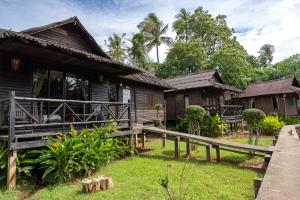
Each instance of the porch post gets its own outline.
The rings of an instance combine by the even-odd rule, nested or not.
[[[11,143],[13,143],[15,140],[15,113],[16,115],[15,108],[15,91],[10,91],[9,94],[9,126],[8,149],[9,149],[8,156],[7,176],[7,185],[8,189],[14,189],[16,185],[16,166],[17,152],[16,150],[12,150]]]
[[[283,98],[284,108],[284,116],[287,117],[287,113],[286,102],[286,94],[283,94]]]

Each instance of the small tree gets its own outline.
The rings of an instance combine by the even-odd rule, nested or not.
[[[191,134],[200,135],[200,123],[207,112],[206,111],[204,108],[198,105],[191,105],[187,107],[186,114],[188,121],[189,125],[188,126],[188,133]]]
[[[245,120],[249,129],[249,144],[253,144],[253,139],[254,131],[255,129],[256,133],[255,145],[259,144],[258,143],[259,138],[260,134],[261,122],[266,116],[264,112],[258,109],[245,109],[242,114],[244,122]]]
[[[162,109],[163,105],[161,104],[155,104],[154,106],[157,112],[157,119],[159,119],[159,111]]]

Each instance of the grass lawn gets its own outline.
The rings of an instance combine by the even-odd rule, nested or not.
[[[80,180],[65,184],[50,186],[40,189],[34,190],[28,199],[34,199],[38,200],[49,199],[67,200],[88,199],[88,200],[99,199],[132,200],[156,200],[167,199],[166,193],[159,184],[159,180],[167,175],[167,167],[169,164],[169,178],[171,191],[175,192],[175,196],[179,196],[181,175],[183,168],[185,167],[183,178],[182,191],[189,184],[187,199],[235,199],[254,199],[253,179],[261,174],[253,169],[243,168],[238,165],[248,162],[259,162],[261,159],[251,159],[246,155],[221,151],[222,162],[209,164],[205,162],[205,148],[200,146],[193,151],[193,159],[187,160],[183,159],[179,160],[173,160],[172,158],[174,151],[174,145],[172,141],[167,141],[167,148],[162,148],[162,141],[159,139],[149,139],[146,144],[151,150],[139,155],[116,161],[110,164],[94,174],[93,176],[97,176],[101,174],[113,177],[114,187],[106,191],[92,194],[85,194],[81,192],[81,187]],[[12,192],[0,191],[0,199],[22,199],[24,192],[19,186],[17,190]],[[260,140],[261,145],[267,146],[272,143],[271,138],[265,137]],[[225,139],[243,143],[247,142],[247,138],[241,137],[235,138]],[[183,157],[185,153],[185,143],[181,143],[181,153]]]

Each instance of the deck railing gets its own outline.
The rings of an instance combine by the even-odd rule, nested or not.
[[[211,105],[207,106],[202,106],[213,115],[218,114],[222,117],[224,118],[229,117],[242,117],[243,106],[241,105]]]
[[[16,135],[30,132],[33,133],[33,130],[54,130],[58,128],[63,131],[71,125],[82,128],[97,125],[102,125],[106,123],[115,122],[120,125],[125,129],[132,129],[132,109],[133,105],[129,102],[128,103],[114,102],[88,101],[57,99],[33,98],[15,96],[15,92],[11,91],[9,94],[9,98],[0,100],[1,121],[0,128],[3,132],[7,131],[9,144],[16,142]]]

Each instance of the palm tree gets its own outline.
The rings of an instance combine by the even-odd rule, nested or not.
[[[138,33],[134,34],[130,40],[131,45],[128,49],[128,53],[130,57],[132,64],[141,67],[145,68],[146,62],[148,61],[147,48],[145,44],[145,41],[144,34],[140,32],[141,33]]]
[[[275,49],[273,45],[269,44],[264,44],[260,49],[258,53],[259,53],[258,60],[259,60],[259,64],[261,67],[265,67],[270,66],[273,60],[273,54],[275,51]]]
[[[183,24],[184,34],[184,38],[187,43],[189,36],[189,24],[191,17],[190,11],[189,13],[185,8],[181,8],[183,9],[180,9],[179,14],[178,13],[175,17],[177,20],[174,22],[173,27],[175,29],[180,29],[180,28]]]
[[[144,34],[144,36],[148,50],[151,50],[155,45],[156,49],[157,61],[159,64],[159,52],[158,47],[163,43],[168,45],[171,44],[171,38],[167,36],[164,36],[166,33],[168,29],[168,25],[164,25],[163,21],[159,20],[155,13],[150,13],[138,26],[138,27]]]
[[[119,35],[114,33],[113,35],[108,37],[107,42],[105,39],[105,43],[108,48],[109,48],[108,55],[109,55],[114,59],[120,62],[124,62],[126,55],[126,51],[124,38],[126,34]]]

